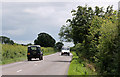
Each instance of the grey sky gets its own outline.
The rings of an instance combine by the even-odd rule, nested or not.
[[[33,43],[34,39],[36,39],[38,34],[38,33],[43,32],[49,33],[50,35],[56,39],[56,41],[59,41],[59,37],[58,34],[61,26],[65,24],[66,20],[69,18],[71,18],[71,13],[70,13],[72,9],[76,9],[76,8],[78,5],[85,6],[86,3],[88,6],[95,7],[96,5],[102,7],[102,6],[107,7],[109,5],[114,5],[114,10],[117,10],[118,8],[118,1],[111,0],[110,2],[104,2],[104,1],[100,3],[101,2],[91,2],[88,0],[88,2],[54,2],[13,2],[7,2],[7,1],[2,4],[2,34],[9,37],[13,40],[18,43]]]
[[[71,17],[70,15],[71,15],[69,10],[72,10],[70,9],[66,9],[69,8],[69,5],[67,5],[64,3],[3,3],[3,26],[2,31],[3,29],[3,35],[5,35],[9,37],[17,42],[23,43],[20,41],[26,42],[30,41],[31,42],[36,38],[38,33],[42,32],[46,32],[50,34],[52,36],[58,41],[59,40],[58,35],[58,31],[59,33],[60,28],[64,23],[65,25],[65,20]],[[66,7],[68,8],[65,8]]]

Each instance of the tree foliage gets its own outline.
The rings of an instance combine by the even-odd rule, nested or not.
[[[37,39],[34,40],[34,44],[37,45],[39,45],[43,47],[54,47],[55,43],[55,39],[53,37],[46,33],[42,33],[38,34],[38,35]]]
[[[61,40],[64,41],[72,41],[75,43],[73,44],[81,43],[85,40],[86,45],[88,43],[87,39],[87,35],[89,35],[89,31],[88,29],[90,28],[91,22],[94,16],[103,17],[104,17],[105,14],[109,16],[110,15],[112,15],[112,9],[110,9],[114,6],[108,6],[107,10],[106,11],[106,12],[103,11],[103,7],[99,8],[98,6],[95,7],[95,11],[92,11],[94,10],[90,7],[84,6],[86,7],[79,6],[78,5],[77,10],[72,10],[71,12],[73,17],[72,19],[68,19],[67,22],[69,25],[66,26],[64,25],[61,27],[59,35]]]
[[[58,42],[55,44],[55,48],[59,50],[59,52],[64,45],[62,42]]]
[[[13,40],[9,40],[11,39],[5,36],[0,36],[0,42],[3,44],[14,44],[14,41]]]
[[[103,7],[99,8],[100,7],[96,6],[95,9],[94,11],[91,7],[84,6],[86,7],[79,6],[78,5],[77,10],[72,10],[71,12],[73,16],[72,19],[68,19],[67,22],[69,25],[61,27],[60,34],[59,32],[60,38],[64,39],[68,41],[70,39],[74,42],[75,46],[73,49],[76,50],[76,51],[78,55],[83,57],[87,59],[91,62],[95,63],[97,72],[101,75],[118,75],[120,71],[120,69],[117,68],[120,67],[120,61],[117,59],[119,59],[120,51],[120,31],[120,25],[117,23],[120,23],[120,22],[118,19],[120,18],[116,17],[120,15],[116,13],[118,12],[116,11],[112,10],[113,6],[108,6],[104,12]]]

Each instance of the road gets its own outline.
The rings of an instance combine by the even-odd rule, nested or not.
[[[18,62],[10,64],[4,65],[2,67],[2,75],[67,75],[68,70],[69,68],[70,62],[72,59],[72,54],[69,55],[71,56],[67,56],[63,55],[65,56],[60,56],[60,54],[58,51],[57,53],[49,55],[43,57],[44,60],[40,61],[38,59],[34,59],[31,61],[26,61]]]

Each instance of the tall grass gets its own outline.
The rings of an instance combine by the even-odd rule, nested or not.
[[[54,48],[50,47],[41,47],[41,50],[43,50],[42,53],[43,51],[43,55],[48,55],[56,52],[56,50]]]
[[[19,61],[26,60],[27,58],[27,46],[17,45],[1,44],[3,45],[0,44],[0,45],[2,48],[2,52],[0,52],[1,56],[2,56],[2,60],[1,58],[2,63],[0,63],[1,64],[6,64]],[[54,48],[48,47],[44,48],[46,47],[41,47],[42,50],[43,48],[43,53],[44,55],[48,55],[54,53],[55,53],[55,52]]]
[[[22,45],[8,45],[8,44],[4,44],[2,45],[2,58],[1,61],[2,61],[2,64],[10,63],[12,61],[13,63],[14,61],[18,61],[18,58],[20,60],[20,58],[23,58],[24,57],[25,60],[25,58],[27,53],[26,52],[27,52],[27,46],[22,46]],[[13,60],[15,60],[13,61]]]
[[[81,75],[97,75],[97,73],[95,72],[87,66],[87,62],[85,61],[81,58],[79,58],[75,52],[72,52],[73,56],[71,63],[69,67],[68,73],[69,77],[74,77],[75,74],[75,76],[78,75],[78,76]]]

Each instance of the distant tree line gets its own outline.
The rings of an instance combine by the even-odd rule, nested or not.
[[[46,33],[39,33],[37,39],[34,40],[34,44],[37,45],[39,45],[43,47],[53,47],[60,51],[62,47],[64,44],[62,42],[58,42],[56,43],[55,39],[50,35]]]
[[[5,36],[0,36],[0,43],[3,44],[12,44],[13,46],[14,42],[14,41],[9,38]]]
[[[60,51],[62,47],[64,44],[62,42],[58,42],[56,43],[55,39],[50,35],[46,33],[39,33],[37,39],[34,40],[34,45],[39,45],[43,47],[53,47]],[[9,38],[5,36],[0,36],[0,43],[3,44],[10,44],[14,45],[12,44],[20,45],[24,46],[33,45],[32,43],[24,44],[18,44],[14,42],[14,41]]]
[[[60,51],[61,51],[61,50],[64,45],[62,42],[58,42],[55,44],[55,48]]]

